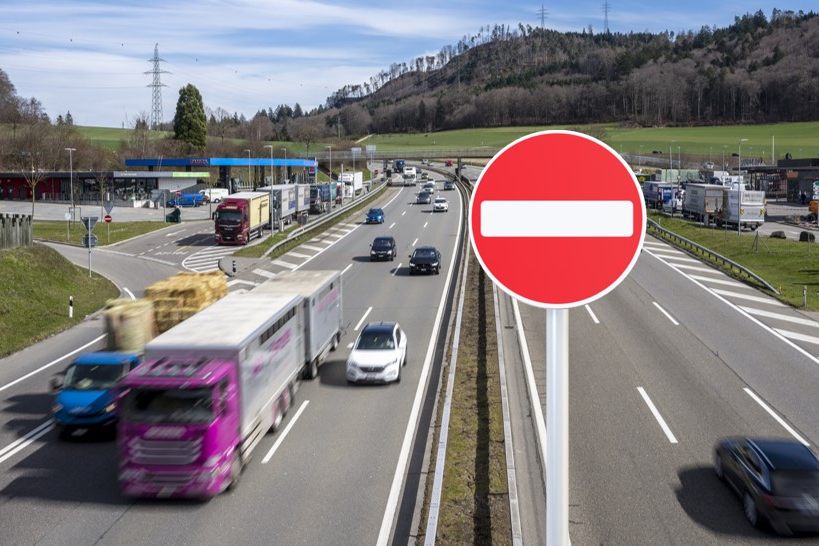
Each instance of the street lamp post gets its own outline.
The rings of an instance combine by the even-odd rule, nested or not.
[[[270,168],[270,180],[271,186],[274,182],[273,181],[273,145],[264,145],[264,148],[269,148],[270,150],[270,157],[271,161]]]
[[[248,156],[248,184],[251,184],[251,167],[250,163],[251,157],[251,151],[250,149],[246,149],[243,151],[247,152]]]
[[[722,165],[722,170],[725,171],[726,169],[725,154],[727,147],[727,145],[723,145]]]
[[[284,167],[285,178],[289,181],[289,170],[286,164]],[[287,150],[286,148],[282,148],[283,153],[284,151],[284,155],[285,163],[287,160]],[[316,178],[316,182],[318,181]]]
[[[670,170],[673,170],[673,149],[672,144],[677,141],[672,140],[669,144],[669,179],[670,181],[671,174]]]
[[[75,219],[74,218],[74,204],[73,181],[73,151],[77,150],[74,148],[65,148],[65,150],[69,152],[70,174],[70,189],[71,211],[71,220]],[[69,223],[69,235],[70,233],[70,221]]]
[[[328,145],[324,146],[329,150],[329,170],[330,180],[332,183],[332,145]]]
[[[737,233],[740,237],[741,229],[741,187],[743,179],[742,176],[741,149],[742,142],[749,140],[746,138],[742,138],[739,140],[738,153],[738,173],[739,175],[737,185]]]

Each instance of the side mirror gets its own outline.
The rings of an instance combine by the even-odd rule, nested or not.
[[[410,255],[408,255],[409,258],[413,258],[412,257],[411,253]]]
[[[53,376],[49,382],[50,389],[52,393],[56,393],[62,388],[63,384],[63,380],[57,376]]]

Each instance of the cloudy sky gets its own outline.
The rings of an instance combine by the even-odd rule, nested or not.
[[[39,98],[52,118],[70,110],[76,124],[116,127],[131,126],[137,114],[151,112],[150,70],[154,44],[158,42],[163,69],[171,73],[162,75],[164,119],[172,119],[179,88],[191,82],[201,90],[206,106],[251,115],[262,107],[299,103],[308,110],[322,103],[331,92],[348,83],[361,83],[393,62],[407,61],[419,55],[431,54],[488,24],[538,24],[540,3],[478,0],[361,1],[279,0],[0,0],[0,68],[7,72],[20,96]],[[611,0],[610,27],[613,31],[650,31],[699,29],[703,25],[725,26],[733,21],[734,15],[762,9],[768,16],[775,3],[750,4],[740,1],[689,0],[685,3],[666,1]],[[601,0],[545,1],[547,27],[560,30],[603,29]],[[812,1],[795,0],[779,9],[816,9]]]

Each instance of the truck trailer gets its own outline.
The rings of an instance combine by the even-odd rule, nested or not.
[[[263,228],[270,226],[270,196],[268,192],[242,192],[230,195],[218,205],[215,216],[215,238],[217,244],[246,244],[255,236],[261,236]]]
[[[310,184],[300,184],[295,184],[297,197],[296,202],[296,214],[305,213],[309,213],[310,205]]]
[[[721,210],[723,205],[724,190],[721,185],[707,184],[699,184],[689,183],[686,187],[682,209],[684,216],[690,218],[700,221],[707,225],[716,219],[717,212]]]
[[[295,218],[297,211],[298,195],[297,186],[293,184],[277,184],[279,185],[266,186],[259,188],[259,191],[269,192],[271,202],[271,220],[273,224],[277,224],[281,222],[285,224],[290,224]]]
[[[340,271],[297,270],[282,273],[254,288],[250,294],[267,294],[283,296],[296,295],[303,297],[304,349],[304,378],[313,380],[318,374],[318,369],[330,351],[334,351],[340,342],[343,326],[342,303],[342,281]]]
[[[335,182],[332,183],[311,185],[310,190],[310,212],[317,214],[329,211],[332,205],[336,201],[337,191],[337,185]]]
[[[212,497],[237,484],[244,466],[253,450],[268,431],[277,429],[292,401],[304,365],[303,304],[301,297],[243,293],[231,294],[151,341],[147,346],[143,362],[122,380],[126,393],[122,399],[118,426],[119,484],[124,495],[139,497]]]
[[[352,198],[360,194],[363,189],[363,173],[359,171],[352,172],[346,172],[341,175],[340,180],[344,185],[344,194],[345,198]]]
[[[741,189],[733,189],[723,188],[723,206],[717,217],[717,226],[725,224],[736,228],[738,224],[742,227],[748,227],[753,231],[765,222],[765,191],[750,191]]]

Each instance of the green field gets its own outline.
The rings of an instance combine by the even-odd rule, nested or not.
[[[134,222],[113,222],[107,225],[103,222],[98,222],[94,227],[93,234],[97,236],[99,246],[115,243],[171,225],[160,221],[138,221]],[[35,221],[33,225],[33,235],[35,239],[80,245],[82,240],[82,236],[86,234],[86,230],[81,222],[74,222],[70,229],[70,238],[67,227],[67,221]]]
[[[77,132],[93,144],[100,147],[115,150],[119,149],[122,141],[127,143],[131,136],[133,130],[128,128],[111,128],[105,127],[75,126]],[[148,133],[150,139],[156,139],[163,138],[171,133],[160,131],[152,131]]]
[[[105,304],[106,300],[117,296],[118,290],[110,281],[96,274],[90,278],[86,270],[72,264],[54,250],[43,245],[36,244],[32,247],[0,250],[0,284],[3,288],[3,296],[0,300],[0,357],[21,349],[37,341],[82,321],[85,316],[98,310]],[[68,296],[74,297],[74,319],[68,319]]]
[[[629,128],[606,124],[578,126],[538,126],[468,129],[428,133],[375,135],[367,140],[367,144],[376,144],[379,151],[419,150],[440,148],[457,149],[478,147],[501,148],[516,139],[532,132],[550,129],[576,129],[596,135],[603,135],[604,140],[621,153],[642,153],[649,156],[655,149],[667,156],[670,144],[677,155],[678,145],[683,155],[692,154],[707,157],[710,153],[715,162],[721,162],[723,149],[729,162],[730,153],[737,152],[740,138],[747,138],[742,147],[743,156],[765,157],[768,162],[771,156],[772,137],[775,137],[775,151],[777,158],[783,157],[785,152],[790,152],[793,157],[814,157],[819,155],[819,122],[801,122],[795,123],[698,127],[648,128]]]

